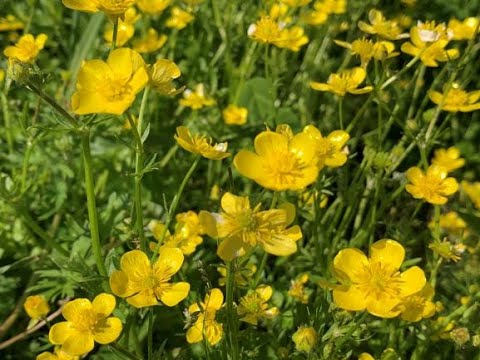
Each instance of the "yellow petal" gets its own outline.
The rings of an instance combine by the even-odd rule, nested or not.
[[[93,333],[95,341],[101,344],[107,344],[112,342],[116,340],[120,336],[122,329],[122,323],[120,319],[116,317],[110,317],[103,320],[95,329]]]
[[[315,82],[311,81],[309,85],[313,90],[322,91],[331,91],[331,87],[329,84],[325,83]]]
[[[438,105],[441,104],[441,103],[443,99],[443,94],[442,94],[439,92],[431,90],[431,91],[428,92],[429,97],[432,102]]]
[[[228,192],[223,195],[221,201],[221,205],[223,210],[228,214],[232,215],[242,213],[246,210],[250,209],[250,203],[248,197],[236,196]]]
[[[67,7],[74,10],[89,12],[97,12],[98,10],[97,6],[96,1],[88,0],[62,0],[63,4]]]
[[[202,210],[199,214],[199,220],[202,228],[204,229],[205,233],[211,237],[216,238],[218,235],[215,218],[212,214],[212,213]]]
[[[115,297],[113,295],[105,293],[97,295],[94,299],[92,303],[93,311],[97,314],[97,318],[105,318],[109,316],[113,311],[115,309],[116,303]]]
[[[65,319],[73,323],[80,323],[80,324],[84,322],[85,318],[91,314],[93,310],[92,303],[87,299],[80,298],[82,299],[76,299],[69,302],[65,305],[62,311],[62,315],[63,315]]]
[[[76,332],[71,322],[60,322],[55,324],[50,328],[49,335],[49,342],[55,345],[63,344],[66,340],[66,339],[74,334],[76,334]]]
[[[369,266],[369,262],[367,258],[363,252],[358,249],[354,248],[348,248],[340,251],[335,257],[333,261],[333,268],[334,274],[337,279],[342,282],[350,282],[357,283],[362,281],[366,276],[365,269]]]
[[[114,74],[114,77],[126,83],[132,76],[133,72],[133,61],[132,57],[135,52],[128,48],[117,48],[110,53],[107,60],[108,65],[111,69]]]
[[[416,185],[423,181],[424,175],[421,169],[417,167],[412,167],[407,170],[406,175],[407,178],[411,183]]]
[[[346,132],[341,130],[336,130],[332,132],[327,136],[327,137],[330,143],[334,145],[337,150],[341,150],[349,139],[350,139],[350,135]]]
[[[241,150],[234,158],[233,162],[236,169],[244,176],[251,179],[254,179],[262,177],[264,173],[262,161],[260,157],[254,153],[250,151],[245,150]]]
[[[89,352],[94,349],[94,338],[92,334],[83,332],[77,332],[76,336],[71,336],[66,339],[62,346],[62,350],[71,355],[76,355],[80,356]]]
[[[82,115],[94,113],[107,113],[107,108],[108,102],[101,94],[89,91],[80,90],[73,94],[71,104],[72,109],[74,113],[78,115]]]
[[[353,311],[363,311],[366,307],[365,294],[359,290],[356,286],[349,286],[339,285],[334,288],[333,293],[333,299],[336,305],[337,306],[343,309]]]
[[[366,75],[366,71],[361,67],[356,67],[352,69],[351,72],[350,77],[351,75],[351,81],[357,86],[365,80]]]
[[[387,239],[383,239],[378,241],[371,245],[370,250],[370,256],[371,260],[379,262],[393,274],[399,269],[404,259],[405,254],[405,250],[401,244],[394,240]]]
[[[115,295],[122,297],[127,297],[133,294],[129,288],[128,285],[129,282],[128,277],[123,271],[115,271],[111,274],[109,282],[110,283],[110,287]]]
[[[135,282],[141,282],[151,274],[151,268],[150,261],[145,253],[139,250],[133,250],[128,252],[123,255],[120,262],[123,272],[127,275],[129,280]]]
[[[77,90],[88,90],[95,91],[98,87],[107,82],[112,81],[113,77],[113,73],[111,69],[104,61],[98,60],[88,60],[83,63],[79,71],[77,78]]]
[[[287,202],[286,202],[277,207],[280,209],[285,210],[286,214],[286,216],[285,225],[289,225],[294,222],[296,213],[296,208],[294,204]]]
[[[296,155],[298,159],[302,160],[302,163],[306,164],[312,161],[316,154],[315,148],[316,143],[314,139],[308,134],[304,132],[295,135],[291,141],[289,145],[289,150]]]
[[[188,343],[190,343],[190,344],[199,342],[203,340],[203,329],[204,317],[200,316],[192,327],[189,328],[186,334],[186,338]]]
[[[442,182],[440,189],[441,194],[444,195],[449,195],[453,194],[457,191],[459,186],[458,183],[455,178],[451,177],[449,177]]]
[[[166,280],[170,279],[173,275],[177,273],[181,267],[184,261],[184,256],[181,250],[177,248],[172,248],[164,247],[161,251],[158,259],[154,265],[153,268],[155,278],[159,280]]]
[[[420,54],[421,50],[413,45],[412,43],[408,42],[401,44],[401,51],[414,57],[418,56]]]
[[[401,295],[405,297],[413,294],[422,290],[426,283],[426,280],[424,272],[422,269],[416,266],[413,266],[401,274],[401,278],[403,282],[401,289]]]
[[[322,137],[320,130],[313,125],[307,125],[302,131],[310,135],[312,138],[317,139],[321,139]]]
[[[295,241],[281,233],[275,234],[274,232],[271,236],[267,237],[260,242],[262,246],[267,253],[277,256],[287,256],[291,255],[297,251],[297,245]]]
[[[187,297],[190,289],[190,284],[186,282],[180,282],[173,284],[164,291],[163,290],[160,297],[160,301],[167,306],[171,307],[177,305],[181,301]]]
[[[158,301],[152,289],[148,288],[150,289],[145,289],[140,291],[134,295],[129,297],[126,299],[129,304],[137,308],[141,308],[151,306],[157,305]]]
[[[270,131],[263,131],[255,137],[254,143],[255,151],[259,156],[263,156],[269,153],[274,152],[283,152],[288,150],[288,139],[284,136],[278,133]]]
[[[223,294],[221,290],[217,288],[213,288],[206,297],[205,300],[205,305],[207,309],[218,310],[222,307],[224,299],[224,298]]]
[[[347,155],[343,153],[336,153],[332,155],[324,160],[325,166],[332,167],[339,167],[345,164],[347,160]]]
[[[217,254],[222,260],[226,261],[230,261],[240,256],[244,255],[246,251],[245,251],[244,247],[245,245],[240,235],[235,236],[229,237],[221,241],[219,245],[217,250]]]
[[[380,297],[372,296],[367,296],[367,311],[372,314],[379,317],[384,318],[392,318],[397,316],[401,312],[397,307],[400,302],[401,302],[401,298],[397,297],[390,297],[385,295]]]
[[[221,339],[223,334],[223,326],[215,321],[211,321],[213,322],[209,322],[205,329],[206,337],[209,343],[213,346],[217,344]]]
[[[265,285],[259,285],[255,290],[255,291],[260,297],[264,302],[266,302],[271,298],[273,294],[273,290],[271,286]]]
[[[373,86],[365,86],[367,87],[357,89],[349,90],[347,91],[353,94],[364,94],[372,91],[373,90]]]

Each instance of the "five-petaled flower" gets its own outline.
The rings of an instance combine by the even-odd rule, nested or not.
[[[394,20],[387,20],[381,12],[375,9],[369,10],[368,16],[370,24],[366,23],[362,21],[359,21],[358,26],[362,32],[371,34],[375,34],[386,39],[391,40],[396,40],[404,37],[401,28],[398,23]]]
[[[174,137],[178,144],[184,149],[192,153],[200,155],[208,159],[217,160],[221,160],[231,155],[227,151],[228,147],[228,143],[226,142],[214,144],[212,146],[212,139],[205,136],[196,134],[192,136],[188,128],[184,126],[179,126],[181,127],[177,127],[177,133]]]
[[[4,53],[5,56],[10,59],[16,60],[23,63],[33,63],[39,53],[43,48],[48,37],[47,35],[42,33],[35,37],[31,34],[26,34],[22,36],[14,46],[9,46],[5,48]]]
[[[451,177],[447,177],[447,169],[441,166],[435,165],[430,165],[425,173],[418,167],[409,168],[406,173],[406,177],[411,182],[405,186],[406,191],[410,193],[415,199],[423,199],[428,202],[435,205],[441,205],[447,203],[447,196],[454,194],[458,189],[458,184],[455,178]]]
[[[50,309],[49,305],[45,298],[41,295],[33,295],[27,297],[24,303],[24,309],[27,313],[30,318],[34,320],[40,319],[44,317],[49,313]]]
[[[458,84],[454,83],[450,88],[445,90],[443,94],[436,91],[430,90],[428,94],[431,101],[440,106],[442,110],[450,112],[468,112],[475,111],[480,109],[480,90],[468,92],[460,88]]]
[[[309,125],[305,127],[303,131],[311,136],[315,141],[316,155],[318,159],[318,166],[321,170],[324,166],[335,168],[344,165],[347,160],[347,153],[344,149],[346,143],[350,138],[349,134],[342,130],[336,130],[330,133],[327,137],[323,137],[320,131],[313,125]]]
[[[425,274],[419,267],[414,266],[403,272],[399,271],[405,256],[405,251],[402,245],[396,241],[388,239],[383,239],[371,245],[369,259],[361,250],[354,248],[342,249],[333,260],[333,271],[336,278],[341,284],[336,286],[333,290],[333,298],[336,305],[340,308],[352,311],[361,311],[366,310],[373,315],[384,318],[391,318],[400,314],[402,310],[398,307],[406,297],[414,294],[422,290],[426,282]]]
[[[84,298],[76,299],[67,303],[62,310],[62,314],[67,321],[54,324],[51,328],[49,334],[49,339],[52,344],[57,345],[62,345],[61,350],[70,355],[76,355],[80,356],[89,352],[94,348],[94,343],[107,344],[116,340],[120,335],[122,328],[122,324],[119,318],[110,316],[114,309],[116,304],[115,297],[110,294],[103,293],[96,296],[93,302]]]
[[[460,150],[456,147],[451,147],[447,149],[439,149],[435,150],[433,159],[432,160],[432,164],[444,167],[449,173],[464,166],[466,160],[460,157]]]
[[[241,320],[253,325],[257,325],[259,320],[264,319],[270,319],[278,315],[279,311],[277,307],[270,307],[267,303],[273,295],[273,290],[271,286],[264,285],[260,285],[253,291],[251,291],[240,299],[240,300],[237,312]]]
[[[135,4],[136,0],[62,0],[63,4],[67,7],[71,9],[86,12],[93,13],[101,11],[108,15],[113,16],[122,16],[126,12],[128,8]]]
[[[358,88],[361,83],[366,79],[366,71],[361,67],[355,67],[355,68],[344,70],[338,73],[332,73],[329,77],[326,83],[322,83],[311,81],[309,86],[313,89],[319,91],[326,91],[331,92],[339,96],[344,96],[348,93],[355,94],[363,94],[373,91],[373,86],[366,86],[362,88]]]
[[[133,250],[128,252],[123,255],[120,262],[121,266],[121,270],[114,271],[110,278],[110,285],[113,293],[118,296],[125,298],[128,303],[134,307],[139,308],[157,305],[160,302],[169,307],[174,306],[187,297],[190,289],[189,283],[185,282],[180,282],[174,283],[170,282],[171,278],[178,272],[184,261],[184,256],[181,250],[177,248],[170,248],[166,247],[162,249],[156,262],[152,265],[146,254],[139,250]]]

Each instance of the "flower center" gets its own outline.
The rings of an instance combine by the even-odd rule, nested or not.
[[[369,266],[366,270],[368,277],[362,285],[367,296],[371,296],[378,299],[386,296],[393,297],[397,297],[400,295],[401,291],[402,280],[399,272],[392,273],[392,270],[380,263],[379,262],[371,261]]]
[[[271,175],[270,177],[274,183],[289,186],[295,184],[296,180],[302,177],[302,170],[304,166],[298,158],[291,152],[284,151],[282,152],[269,152],[265,157],[263,164],[266,173]]]
[[[107,99],[112,102],[116,101],[120,101],[131,94],[131,87],[127,84],[120,80],[113,80],[108,86],[107,90],[106,91]]]

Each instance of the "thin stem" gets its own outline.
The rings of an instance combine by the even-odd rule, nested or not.
[[[337,348],[340,349],[343,344],[348,340],[351,340],[351,337],[353,334],[360,326],[364,321],[368,315],[368,312],[365,311],[360,318],[356,321],[355,321],[354,325],[351,326],[349,330],[342,338],[337,345]]]
[[[239,359],[238,345],[237,330],[235,318],[236,316],[234,306],[234,301],[233,297],[235,284],[235,260],[233,260],[228,262],[227,273],[226,296],[227,316],[227,320],[229,332],[229,338],[231,349],[231,354],[232,360],[236,360]]]
[[[256,288],[259,283],[262,276],[262,274],[266,266],[266,265],[268,258],[268,253],[266,252],[263,253],[262,259],[257,271],[254,282],[253,287]]]
[[[140,358],[135,355],[131,353],[127,350],[118,344],[119,343],[114,342],[107,345],[112,349],[113,349],[124,356],[126,358],[133,360],[140,360]]]
[[[421,53],[408,62],[401,70],[394,75],[389,78],[381,85],[380,90],[382,90],[389,86],[392,83],[398,79],[404,73],[409,70],[412,66],[416,64],[416,63],[420,58]]]
[[[148,360],[152,360],[153,358],[153,332],[154,312],[153,313],[154,308],[150,306],[149,313],[148,333],[147,344],[147,352]]]
[[[13,152],[13,139],[11,123],[10,119],[10,112],[8,106],[8,102],[6,97],[4,93],[0,93],[0,99],[2,107],[3,112],[3,116],[5,125],[4,129],[8,147],[9,153],[12,154]]]
[[[111,46],[110,53],[116,48],[118,32],[119,18],[120,17],[116,16],[114,22],[113,27],[112,42]]]
[[[102,250],[100,240],[98,220],[95,195],[95,189],[93,177],[91,152],[90,147],[90,130],[88,129],[82,133],[82,148],[84,165],[85,175],[85,184],[87,199],[87,204],[92,245],[92,249],[98,271],[102,277],[106,277],[107,273],[102,255]]]
[[[341,96],[339,97],[338,98],[338,112],[340,128],[342,130],[344,129],[343,122],[343,97]]]

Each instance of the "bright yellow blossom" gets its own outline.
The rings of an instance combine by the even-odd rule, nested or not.
[[[130,7],[125,13],[123,19],[118,19],[118,25],[116,42],[116,46],[120,47],[124,45],[129,40],[132,38],[135,32],[135,23],[139,20],[140,16],[137,13],[134,7]],[[104,40],[110,45],[113,40],[113,23],[108,23],[107,27],[104,33]]]
[[[358,360],[375,360],[375,359],[371,354],[364,352],[359,355]]]
[[[306,133],[315,140],[315,149],[319,168],[323,168],[325,166],[334,168],[344,165],[347,160],[347,154],[344,150],[346,142],[348,141],[350,137],[348,133],[342,130],[336,130],[330,133],[327,137],[323,137],[320,131],[313,125],[309,125],[304,128],[303,132]]]
[[[308,134],[303,132],[295,135],[291,134],[291,130],[284,132],[280,130],[285,127],[279,126],[276,133],[269,130],[262,132],[256,136],[254,143],[256,153],[246,150],[242,150],[234,157],[234,164],[237,170],[244,176],[253,180],[257,183],[265,188],[276,191],[293,190],[298,190],[303,189],[312,183],[317,179],[319,169],[318,168],[315,147],[316,141]]]
[[[316,26],[321,25],[327,22],[329,15],[329,13],[320,8],[318,11],[317,9],[309,11],[305,13],[301,16],[302,21],[309,25]],[[316,2],[315,5],[317,4]]]
[[[475,111],[480,109],[480,90],[476,90],[471,92],[467,92],[460,88],[458,84],[455,83],[443,94],[439,92],[431,90],[428,94],[431,101],[438,105],[441,105],[441,109],[446,111],[453,112],[468,112]]]
[[[290,15],[289,14],[289,7],[286,5],[282,3],[273,3],[269,10],[268,15],[269,16],[271,20],[280,22],[284,24],[288,24],[291,23],[292,19]]]
[[[456,147],[451,147],[447,149],[439,149],[435,150],[433,159],[432,160],[432,164],[444,167],[449,173],[464,166],[466,160],[460,157],[460,150]]]
[[[195,91],[191,91],[190,89],[185,90],[183,94],[184,98],[179,101],[180,105],[184,106],[189,107],[194,110],[197,110],[206,107],[215,105],[215,100],[205,94],[204,86],[203,84],[199,84],[195,86]]]
[[[410,183],[405,186],[406,191],[410,193],[415,199],[423,199],[428,202],[435,205],[441,205],[447,203],[447,197],[455,193],[458,189],[458,184],[454,177],[447,178],[448,173],[446,169],[437,165],[430,165],[425,174],[419,167],[413,167],[407,170],[406,176]]]
[[[106,62],[99,60],[91,60],[85,61],[80,69],[77,80],[76,91],[73,95],[71,102],[74,113],[80,115],[95,113],[106,113],[120,115],[132,104],[135,99],[136,94],[142,90],[148,81],[148,76],[143,59],[138,53],[128,48],[118,48],[111,52]]]
[[[301,7],[306,5],[310,3],[313,0],[281,0],[282,3],[290,7]]]
[[[217,322],[215,319],[217,311],[222,308],[224,296],[220,289],[214,288],[205,296],[205,300],[199,304],[195,303],[188,308],[189,315],[197,315],[197,318],[194,324],[188,330],[186,334],[187,342],[190,343],[196,343],[202,341],[204,336],[210,345],[214,346],[220,341],[223,335],[223,325]]]
[[[249,291],[249,293],[241,298],[240,299],[237,312],[241,320],[253,325],[257,325],[259,320],[266,319],[270,319],[278,315],[279,312],[277,307],[269,308],[268,302],[272,296],[273,292],[272,287],[265,285],[260,285],[253,291]]]
[[[50,329],[49,336],[50,343],[57,345],[62,345],[61,350],[72,356],[86,354],[92,350],[95,342],[102,344],[107,344],[116,340],[119,336],[122,330],[122,324],[119,318],[110,316],[115,308],[116,302],[115,297],[110,294],[103,293],[96,296],[93,302],[84,298],[74,300],[67,303],[62,310],[62,314],[67,321],[54,324]]]
[[[391,42],[385,41],[374,42],[365,38],[354,40],[351,44],[346,42],[335,40],[334,42],[338,45],[343,47],[349,49],[353,55],[358,55],[360,58],[362,66],[366,67],[369,62],[372,58],[378,60],[383,60],[391,58],[396,56],[400,53],[394,51],[396,46]]]
[[[35,295],[31,296],[28,296],[25,301],[23,305],[24,309],[28,315],[31,319],[36,320],[43,318],[49,313],[50,309],[49,305],[45,298],[41,295]]]
[[[238,106],[233,104],[230,104],[224,109],[222,113],[225,124],[230,125],[242,125],[246,123],[247,122],[248,110],[247,108]]]
[[[171,4],[172,0],[137,0],[137,5],[140,9],[142,12],[154,15],[159,14],[162,12]]]
[[[184,260],[184,256],[181,250],[177,248],[163,248],[159,255],[159,257],[153,265],[145,253],[139,250],[133,250],[128,252],[123,255],[120,261],[121,269],[113,272],[110,278],[110,286],[114,294],[120,297],[125,298],[128,303],[134,307],[139,308],[157,305],[160,302],[167,306],[171,307],[176,305],[188,295],[190,288],[189,283],[183,282],[171,283],[170,280],[180,269]]]
[[[411,322],[415,322],[419,321],[423,319],[432,317],[436,313],[436,308],[435,304],[431,301],[434,295],[434,290],[430,284],[426,283],[423,289],[418,292],[411,295],[403,299],[402,303],[397,307],[401,310],[400,319]]]
[[[62,0],[63,4],[70,9],[92,13],[96,12],[101,11],[108,15],[113,16],[120,16],[124,14],[127,9],[135,4],[136,0]]]
[[[78,360],[81,358],[78,356],[72,356],[61,350],[61,347],[57,346],[54,350],[54,353],[48,352],[44,352],[40,354],[36,357],[36,360]]]
[[[288,291],[288,295],[292,296],[295,300],[300,302],[304,304],[308,304],[309,295],[310,295],[306,290],[304,285],[308,282],[309,278],[309,274],[302,274],[294,280],[291,281],[290,288]]]
[[[316,345],[318,341],[318,334],[316,330],[312,327],[303,326],[298,328],[298,330],[292,335],[292,339],[295,344],[296,351],[302,351],[307,353],[311,352]]]
[[[360,67],[355,67],[355,68],[344,70],[339,73],[332,73],[329,77],[326,83],[322,83],[311,81],[309,86],[313,89],[319,91],[328,91],[340,96],[345,96],[346,92],[353,94],[363,94],[373,91],[373,86],[366,86],[362,88],[358,88],[361,83],[366,79],[366,71]]]
[[[450,211],[445,214],[440,215],[439,222],[439,227],[450,233],[455,234],[461,234],[465,232],[467,228],[466,222],[459,216],[457,212],[453,211]],[[431,230],[434,230],[436,226],[435,221],[432,220],[428,225]]]
[[[341,284],[336,286],[333,291],[333,298],[336,305],[340,308],[352,311],[361,311],[366,310],[373,315],[384,318],[393,318],[401,313],[398,307],[406,297],[416,293],[425,287],[426,279],[423,270],[416,266],[410,268],[403,272],[399,271],[405,256],[405,250],[401,244],[393,240],[383,239],[372,244],[370,248],[370,258],[366,257],[363,252],[355,248],[348,248],[340,251],[333,260],[333,267],[334,275]]]
[[[209,159],[216,160],[221,160],[231,155],[227,152],[228,144],[227,142],[219,143],[212,145],[212,139],[204,136],[196,134],[192,136],[188,128],[184,126],[179,126],[181,127],[177,127],[177,133],[174,137],[178,144],[184,149],[192,153],[197,154]]]
[[[24,28],[24,23],[18,20],[15,16],[11,15],[7,15],[6,17],[0,17],[0,32],[7,31],[12,31],[19,30]]]
[[[473,183],[465,181],[462,181],[461,185],[462,189],[473,203],[476,208],[480,210],[480,182],[475,182]]]
[[[454,18],[450,20],[448,24],[448,28],[452,31],[453,35],[452,40],[470,40],[474,38],[479,33],[480,19],[477,17],[469,17],[461,21]]]
[[[282,30],[279,23],[274,20],[268,16],[262,16],[255,24],[251,24],[248,29],[248,36],[254,40],[258,42],[267,44],[276,42],[281,38],[282,34]]]
[[[160,35],[158,33],[155,29],[149,28],[146,36],[133,42],[133,49],[140,53],[149,53],[154,52],[158,50],[164,46],[167,41],[168,37],[164,34]]]
[[[362,32],[371,34],[375,34],[383,38],[390,40],[395,40],[399,39],[403,37],[402,31],[399,25],[396,21],[392,20],[387,20],[384,16],[381,11],[374,9],[369,11],[368,17],[371,24],[366,23],[362,21],[359,21],[358,26]]]
[[[266,252],[278,256],[287,256],[297,252],[296,242],[302,238],[302,232],[298,225],[288,227],[295,219],[295,209],[293,205],[288,203],[284,204],[280,208],[260,211],[260,203],[252,209],[248,197],[239,197],[228,192],[223,195],[221,202],[223,212],[219,213],[200,212],[200,220],[209,236],[220,239],[220,242],[217,253],[223,260],[228,261],[245,254],[256,245],[260,245]]]
[[[323,24],[327,21],[329,16],[332,14],[342,14],[346,12],[346,0],[319,0],[314,3],[313,7],[314,9],[303,14],[300,18],[307,24],[315,26]]]
[[[274,45],[280,48],[285,48],[290,50],[294,52],[298,52],[302,46],[308,43],[309,39],[304,33],[303,27],[297,26],[293,26],[289,28],[282,29],[278,38],[272,42]]]
[[[167,20],[165,24],[167,27],[175,29],[180,30],[184,28],[191,22],[194,20],[194,16],[190,13],[181,9],[181,8],[176,6],[172,8],[170,16]]]
[[[177,65],[173,61],[166,59],[158,59],[154,65],[149,67],[149,84],[154,90],[163,95],[172,96],[178,94],[183,88],[179,90],[172,85],[172,81],[177,78],[181,76],[181,72]]]
[[[33,63],[37,57],[39,53],[44,47],[45,43],[48,38],[47,35],[42,33],[35,37],[31,34],[26,34],[20,37],[17,43],[13,46],[9,46],[5,48],[3,53],[7,58],[16,60],[23,63]]]

